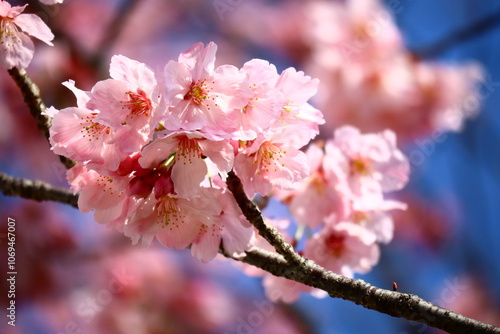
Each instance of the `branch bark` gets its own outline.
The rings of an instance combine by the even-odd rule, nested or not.
[[[303,265],[290,264],[280,255],[256,248],[246,252],[246,256],[242,258],[233,258],[227,254],[223,253],[226,257],[258,267],[274,275],[293,280],[325,291],[333,298],[341,298],[370,309],[396,317],[418,322],[455,334],[485,333],[496,334],[500,333],[500,328],[472,319],[430,303],[415,295],[378,288],[360,279],[353,279],[336,274],[317,265],[313,261],[304,259]]]
[[[78,209],[78,195],[73,194],[70,190],[62,188],[56,187],[48,183],[40,181],[35,181],[19,178],[15,178],[5,173],[0,172],[0,189],[4,195],[13,196],[17,196],[38,201],[53,201],[65,204],[68,204]]]
[[[339,275],[317,265],[313,261],[306,259],[295,252],[292,246],[286,243],[279,232],[273,227],[266,224],[260,212],[244,193],[243,186],[239,178],[232,171],[228,174],[227,183],[245,217],[256,227],[261,235],[277,249],[278,254],[255,248],[246,252],[246,257],[233,259],[253,265],[266,271],[276,276],[284,277],[325,291],[333,298],[340,298],[351,301],[366,308],[371,309],[393,316],[415,321],[453,333],[500,333],[500,328],[472,319],[430,303],[415,295],[378,288],[360,279],[353,279]],[[232,258],[227,254],[222,252],[225,257]]]
[[[8,70],[8,72],[15,82],[21,91],[25,102],[29,108],[30,112],[37,122],[37,126],[49,142],[51,119],[48,116],[43,114],[46,108],[40,95],[39,87],[34,83],[31,80],[28,76],[25,70],[21,70],[15,67]],[[74,162],[63,156],[59,156],[61,162],[68,168],[74,167]]]
[[[305,259],[296,253],[291,245],[287,243],[277,229],[265,223],[263,218],[259,210],[251,200],[246,195],[244,191],[243,186],[240,180],[233,171],[229,171],[226,183],[230,191],[233,193],[234,197],[246,218],[250,223],[256,227],[260,235],[266,239],[276,250],[280,254],[285,258],[288,263],[292,263],[303,266]]]

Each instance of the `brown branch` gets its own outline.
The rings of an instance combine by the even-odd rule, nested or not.
[[[11,196],[17,196],[38,201],[53,201],[71,205],[76,208],[78,208],[78,195],[73,194],[70,190],[62,188],[56,187],[48,183],[40,181],[35,181],[19,178],[15,178],[5,173],[0,172],[0,190],[4,195]]]
[[[304,263],[300,265],[287,262],[281,255],[272,253],[258,248],[254,248],[246,252],[246,256],[242,258],[234,258],[222,252],[224,256],[258,267],[276,276],[284,277],[325,291],[333,298],[341,298],[370,309],[396,317],[418,322],[444,330],[450,333],[500,333],[500,328],[472,319],[430,303],[415,295],[378,288],[362,280],[348,278],[329,271],[317,265],[313,261],[304,259]]]
[[[40,96],[40,91],[37,85],[33,83],[27,75],[25,70],[20,70],[15,67],[8,70],[9,74],[13,78],[17,85],[20,89],[25,101],[28,106],[31,113],[37,122],[37,125],[48,141],[49,137],[49,130],[51,123],[50,118],[42,113],[46,108]]]
[[[50,135],[49,131],[51,124],[51,119],[46,115],[42,114],[46,108],[40,95],[39,87],[34,83],[31,80],[28,76],[25,70],[20,70],[15,67],[7,71],[16,83],[20,90],[24,98],[25,103],[28,105],[30,112],[37,122],[37,125],[48,141]],[[63,163],[66,168],[70,168],[74,166],[74,162],[63,156],[59,156],[61,163]]]
[[[232,170],[230,171],[226,182],[230,191],[232,192],[235,199],[247,220],[254,226],[256,227],[260,235],[266,239],[276,250],[280,254],[285,258],[288,263],[293,263],[298,265],[302,265],[305,259],[295,252],[292,246],[284,240],[282,236],[276,228],[265,223],[263,218],[259,210],[251,200],[245,194],[241,181]]]

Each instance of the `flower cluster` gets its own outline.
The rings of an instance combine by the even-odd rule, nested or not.
[[[306,153],[310,167],[310,175],[306,178],[293,190],[276,190],[275,195],[288,205],[292,215],[299,225],[298,232],[294,238],[287,235],[289,222],[281,221],[274,223],[291,244],[300,245],[302,254],[327,269],[351,278],[355,273],[367,273],[379,261],[379,243],[389,243],[393,236],[393,221],[387,212],[396,209],[405,209],[405,204],[385,198],[385,193],[400,189],[407,183],[409,172],[409,164],[402,152],[397,149],[394,132],[388,130],[374,134],[361,134],[358,129],[346,125],[336,130],[333,138],[322,144],[313,144],[308,147]],[[302,291],[321,296],[320,291],[299,283],[275,277],[265,272],[246,269],[249,275],[264,276],[264,284],[268,297],[275,301],[292,302],[298,297]],[[273,249],[261,238],[257,238],[256,244],[271,251]]]
[[[292,238],[287,233],[288,222],[267,221],[277,227],[292,245],[302,244],[301,253],[328,269],[348,276],[369,271],[378,260],[378,242],[387,243],[392,239],[393,226],[387,210],[404,209],[404,203],[385,199],[384,193],[402,188],[407,181],[409,170],[408,161],[397,148],[395,134],[389,130],[375,134],[361,134],[356,128],[347,126],[338,129],[327,143],[310,145],[305,153],[300,150],[318,134],[320,124],[324,123],[321,112],[307,102],[317,91],[319,82],[290,67],[279,74],[273,64],[254,58],[239,68],[230,65],[215,66],[216,45],[198,43],[179,55],[178,61],[168,61],[162,74],[156,74],[146,65],[121,55],[111,58],[110,79],[97,82],[90,91],[81,91],[72,80],[64,83],[76,96],[77,106],[59,110],[48,108],[46,113],[53,118],[50,136],[53,152],[76,161],[67,176],[74,192],[80,192],[78,207],[84,212],[94,211],[94,220],[115,228],[133,240],[148,246],[155,238],[168,248],[190,248],[193,256],[205,262],[215,258],[221,246],[231,256],[241,256],[253,246],[273,251],[273,247],[258,235],[243,215],[225,181],[229,172],[234,171],[240,179],[248,197],[275,196],[286,203],[303,233]],[[272,300],[294,301],[301,292],[317,293],[315,289],[256,270],[248,273],[265,276],[264,283]]]
[[[169,61],[162,74],[157,75],[146,65],[121,55],[111,58],[110,79],[97,82],[91,91],[82,91],[71,81],[63,83],[76,94],[77,106],[58,110],[52,107],[45,113],[53,117],[50,138],[53,151],[75,161],[77,165],[68,171],[68,179],[75,193],[79,191],[79,209],[84,212],[94,210],[95,220],[113,227],[127,235],[136,243],[140,241],[147,246],[155,238],[167,247],[184,248],[190,246],[193,256],[206,262],[215,257],[221,244],[228,254],[241,254],[250,247],[253,232],[224,182],[228,172],[232,170],[240,177],[250,198],[259,193],[265,197],[274,189],[291,189],[309,174],[308,158],[300,149],[318,134],[318,125],[323,122],[322,114],[306,102],[317,91],[318,81],[290,68],[279,74],[274,66],[266,61],[255,59],[248,62],[240,69],[230,65],[214,66],[217,45],[198,43],[180,55],[178,61]]]
[[[29,65],[34,54],[34,45],[29,36],[35,37],[49,45],[53,45],[51,42],[54,37],[49,27],[35,14],[21,14],[27,5],[21,6],[16,6],[12,7],[7,1],[0,0],[0,65],[8,69],[15,67],[20,69],[24,69]]]

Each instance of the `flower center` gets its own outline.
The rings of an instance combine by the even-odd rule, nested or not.
[[[79,132],[83,133],[82,137],[87,137],[88,141],[96,140],[100,140],[101,135],[109,135],[110,131],[109,127],[99,123],[95,122],[94,123],[94,119],[97,114],[93,114],[82,118],[80,124],[83,128]]]
[[[317,193],[317,194],[322,195],[325,193],[326,183],[326,182],[323,176],[318,172],[314,172],[311,176],[310,183],[313,188]]]
[[[332,234],[326,238],[325,241],[325,245],[326,247],[333,256],[337,257],[337,258],[341,256],[345,249],[345,245],[344,244],[345,240],[345,236],[336,234]]]
[[[286,166],[282,163],[280,161],[286,153],[286,151],[282,151],[279,147],[269,142],[264,142],[259,149],[256,154],[253,163],[258,165],[258,172],[259,176],[262,172],[270,172],[272,169],[274,172],[278,172],[278,167],[282,167]]]
[[[0,17],[0,45],[4,47],[4,51],[8,51],[8,49],[13,47],[18,44],[22,43],[20,36],[20,34],[16,26],[11,18]]]
[[[176,199],[168,196],[164,196],[156,205],[157,217],[156,223],[162,225],[162,228],[168,227],[171,231],[175,228],[179,228],[181,224],[185,223],[186,214],[183,211],[178,205]]]
[[[208,94],[213,88],[209,87],[208,85],[208,81],[207,79],[203,79],[201,80],[197,80],[196,82],[192,82],[190,89],[186,95],[184,97],[185,100],[190,100],[196,105],[201,105],[204,100],[209,99]]]
[[[282,111],[279,117],[279,119],[283,125],[287,125],[289,120],[290,121],[295,121],[299,119],[299,107],[293,103],[295,102],[287,99],[284,106],[282,107]]]
[[[350,161],[350,168],[351,174],[355,174],[366,175],[370,174],[371,168],[370,163],[371,162],[367,160],[362,158],[357,158],[359,159],[354,159]]]
[[[195,159],[200,159],[202,155],[200,149],[197,139],[190,139],[186,136],[182,136],[179,140],[178,144],[175,158],[177,162],[184,164],[182,165],[192,164]]]
[[[129,100],[123,103],[123,108],[128,108],[130,111],[128,117],[133,117],[143,115],[149,117],[150,113],[152,109],[152,103],[143,90],[139,89],[136,93],[130,91],[125,93],[129,96]]]

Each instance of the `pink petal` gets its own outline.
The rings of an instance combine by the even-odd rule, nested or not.
[[[20,27],[23,31],[30,35],[39,39],[52,47],[54,45],[50,42],[55,38],[49,27],[43,22],[41,18],[34,14],[21,14],[14,18],[14,23]]]
[[[34,45],[30,38],[26,34],[19,32],[13,23],[4,21],[5,27],[5,31],[0,34],[0,64],[4,67],[8,69],[15,67],[22,69],[27,68],[34,54]],[[9,33],[5,32],[9,29]]]
[[[193,78],[196,80],[204,78],[208,76],[213,71],[214,67],[215,60],[215,56],[217,49],[217,45],[211,41],[205,48],[203,43],[198,43],[194,45],[189,49],[180,54],[179,59],[179,63],[184,63],[187,67],[193,74]]]
[[[128,58],[122,55],[116,55],[112,57],[110,67],[110,74],[113,79],[123,81],[136,90],[140,88],[146,92],[150,96],[157,85],[154,73],[148,66],[140,62]]]
[[[117,127],[126,120],[129,110],[124,106],[124,102],[128,101],[128,97],[125,93],[130,90],[128,84],[119,80],[107,79],[96,83],[92,89],[91,98],[87,106],[89,109],[101,111],[95,120],[100,122],[112,127]]]
[[[213,259],[218,254],[219,246],[221,241],[221,237],[218,225],[217,223],[212,226],[205,227],[204,225],[202,234],[197,241],[192,244],[191,248],[191,252],[192,256],[202,261],[203,262],[207,262]]]

